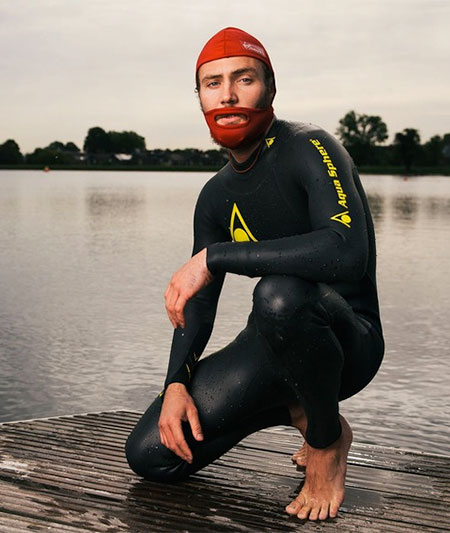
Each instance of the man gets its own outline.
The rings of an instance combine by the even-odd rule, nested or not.
[[[369,209],[356,169],[348,153],[333,137],[314,125],[285,122],[274,118],[272,104],[275,93],[274,71],[266,51],[258,40],[237,28],[225,28],[210,39],[199,55],[196,71],[197,88],[202,109],[214,140],[229,149],[230,161],[204,187],[199,196],[194,217],[194,242],[192,258],[173,275],[165,294],[167,313],[175,329],[164,391],[153,402],[128,438],[126,450],[130,467],[145,478],[158,481],[179,481],[213,461],[250,433],[265,427],[281,424],[298,427],[306,442],[293,458],[296,463],[306,467],[306,481],[299,495],[285,508],[288,513],[313,520],[335,517],[343,500],[347,457],[352,439],[351,429],[338,410],[338,402],[358,392],[374,377],[381,363],[384,349],[375,278],[375,240]],[[219,295],[226,272],[261,278],[253,292],[253,307],[246,327],[231,344],[198,362],[211,334]]]

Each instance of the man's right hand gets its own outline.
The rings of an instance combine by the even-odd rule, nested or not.
[[[199,441],[203,440],[203,436],[197,409],[192,398],[187,391],[185,385],[178,383],[171,383],[166,389],[158,425],[162,444],[171,450],[180,457],[189,463],[193,460],[192,453],[184,437],[181,421],[189,421],[194,438]]]
[[[213,277],[207,266],[206,258],[208,249],[204,248],[192,257],[176,272],[172,276],[164,295],[166,304],[166,308],[170,321],[175,329],[179,326],[184,329],[185,326],[184,308],[187,302],[191,298],[212,281]]]

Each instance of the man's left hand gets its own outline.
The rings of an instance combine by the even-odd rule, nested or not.
[[[174,273],[164,294],[168,316],[174,328],[180,327],[185,328],[184,308],[188,300],[204,287],[212,281],[213,277],[207,267],[206,258],[206,247],[194,256],[176,272]]]

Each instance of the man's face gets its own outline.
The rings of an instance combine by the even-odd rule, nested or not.
[[[263,108],[269,105],[273,95],[267,88],[264,79],[264,71],[262,63],[253,57],[236,56],[211,61],[202,65],[198,71],[199,85],[199,94],[201,107],[204,112],[223,107],[231,107],[236,106],[254,108]],[[244,115],[234,114],[229,114],[217,117],[217,123],[221,125],[243,123],[245,119]]]

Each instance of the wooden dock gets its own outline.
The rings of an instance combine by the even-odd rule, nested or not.
[[[26,531],[83,532],[172,532],[279,531],[400,532],[437,532],[450,531],[450,458],[434,455],[355,443],[350,450],[346,498],[337,519],[320,522],[303,522],[284,513],[284,507],[296,494],[303,475],[292,465],[290,456],[300,443],[296,431],[264,430],[248,437],[220,459],[183,483],[172,485],[158,484],[141,480],[129,469],[124,456],[124,441],[141,414],[136,412],[115,411],[101,413],[40,419],[0,424],[0,531],[11,533]]]

